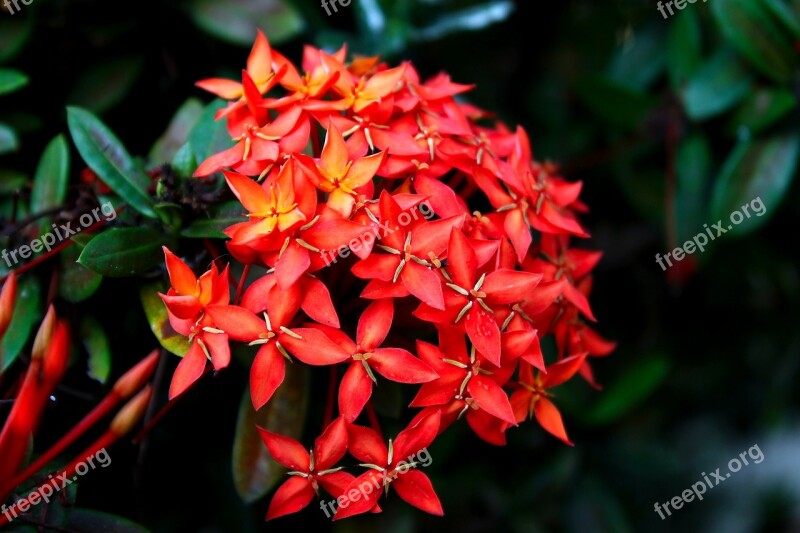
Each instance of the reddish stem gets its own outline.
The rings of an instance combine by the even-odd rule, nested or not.
[[[377,414],[372,404],[372,400],[369,400],[366,406],[367,415],[371,426],[373,430],[375,430],[383,439],[383,434],[380,425]]]
[[[72,239],[67,239],[56,246],[49,251],[26,264],[14,270],[14,271],[18,276],[33,268],[39,264],[49,259],[74,243]],[[103,219],[94,224],[82,232],[88,233],[106,224],[106,220]],[[0,277],[0,283],[5,282],[9,274]],[[121,212],[122,208],[117,211]]]
[[[45,467],[51,461],[61,453],[101,419],[107,415],[111,410],[119,404],[121,398],[112,392],[105,398],[77,425],[65,435],[54,445],[23,471],[16,476],[6,485],[10,490],[19,485]]]
[[[66,468],[60,471],[35,489],[28,492],[41,494],[44,488],[50,485],[50,490],[46,492],[57,492],[53,489],[54,483],[65,483],[57,480],[72,480],[77,472],[77,467],[82,464],[99,451],[113,444],[121,437],[112,431],[108,431],[75,458]],[[0,527],[2,527],[10,522],[9,516],[12,520],[20,513],[17,507],[23,500],[19,500],[0,515]],[[65,487],[57,485],[59,491]]]
[[[338,384],[338,374],[336,365],[331,365],[329,368],[329,383],[327,400],[324,417],[323,426],[323,432],[327,426],[333,421],[334,405],[336,401],[336,392]]]
[[[250,271],[252,265],[247,263],[244,267],[236,292],[234,300],[234,304],[238,305],[242,296],[246,279]]]

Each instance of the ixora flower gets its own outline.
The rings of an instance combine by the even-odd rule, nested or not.
[[[260,32],[239,81],[208,79],[197,84],[228,102],[217,115],[230,134],[231,144],[200,163],[194,175],[235,196],[247,220],[226,228],[227,248],[242,273],[234,299],[230,297],[229,268],[213,265],[199,277],[174,253],[164,249],[171,287],[162,297],[174,329],[192,345],[174,373],[170,397],[181,395],[206,373],[208,362],[219,372],[231,363],[231,343],[243,343],[242,360],[250,362],[250,393],[255,410],[263,408],[284,385],[288,364],[326,367],[328,379],[323,431],[309,451],[296,438],[259,428],[270,455],[291,471],[269,505],[268,520],[302,510],[317,496],[326,514],[336,519],[382,510],[376,502],[392,488],[403,501],[436,516],[444,512],[430,481],[413,458],[435,442],[438,435],[463,418],[479,438],[496,445],[506,444],[506,432],[532,419],[553,436],[571,445],[552,390],[578,374],[598,389],[589,359],[608,355],[616,346],[586,325],[597,321],[588,301],[600,252],[576,249],[574,240],[589,237],[578,217],[589,209],[580,199],[582,183],[565,180],[555,164],[535,161],[527,132],[489,119],[491,115],[462,100],[472,86],[453,83],[445,73],[424,81],[410,62],[393,68],[374,57],[347,58],[346,47],[332,53],[306,46],[300,69],[272,47]],[[409,426],[386,445],[370,396],[384,378],[402,385],[410,402]],[[357,477],[337,465],[348,453],[369,470]],[[333,515],[328,512],[325,492],[339,504]],[[415,216],[422,205],[430,212],[423,217]],[[357,425],[363,417],[371,427]]]

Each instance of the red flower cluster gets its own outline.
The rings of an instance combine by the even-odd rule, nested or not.
[[[204,373],[207,358],[218,371],[229,365],[231,340],[259,347],[251,368],[252,401],[257,409],[265,405],[284,379],[286,359],[317,366],[347,364],[338,395],[339,418],[329,426],[310,453],[293,440],[263,431],[265,443],[276,460],[292,469],[292,477],[275,495],[268,519],[304,508],[320,486],[337,498],[359,480],[333,467],[348,450],[386,480],[394,479],[399,496],[427,512],[442,513],[428,478],[418,472],[389,476],[404,453],[418,451],[462,416],[480,438],[501,446],[507,429],[533,417],[547,431],[571,445],[549,390],[579,373],[594,385],[587,357],[607,355],[615,348],[586,325],[595,320],[587,299],[599,253],[570,248],[571,237],[588,237],[577,216],[588,209],[579,199],[582,184],[562,180],[555,166],[534,161],[526,132],[489,121],[491,115],[455,98],[472,87],[453,83],[445,73],[423,82],[411,63],[390,69],[376,58],[358,58],[347,64],[345,48],[333,54],[306,46],[301,73],[259,33],[241,80],[203,79],[198,85],[230,102],[217,116],[225,119],[235,146],[204,160],[195,173],[199,178],[221,171],[250,219],[227,229],[228,249],[239,262],[269,269],[231,305],[227,269],[220,274],[215,267],[198,278],[172,252],[166,252],[172,288],[164,297],[174,329],[189,338],[193,346],[176,370],[170,394],[177,397]],[[366,407],[379,376],[399,383],[422,384],[411,406],[422,408],[408,429],[387,449],[377,432],[352,425]],[[405,327],[413,317],[438,335],[438,346],[417,339],[416,353],[386,344],[402,299],[419,302],[415,310],[397,318]],[[346,292],[354,277],[367,281],[360,298],[371,301],[359,319],[355,337],[341,331],[338,311],[359,297]],[[358,260],[340,263],[335,285],[320,280],[329,255],[348,247]],[[377,494],[337,513],[341,517],[377,509]],[[549,363],[543,357],[539,340],[552,333],[558,349]],[[432,216],[418,217],[421,206],[429,207]]]

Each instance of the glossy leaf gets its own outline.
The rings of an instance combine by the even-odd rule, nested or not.
[[[677,237],[681,243],[697,234],[706,220],[708,197],[708,186],[711,176],[711,150],[705,136],[695,135],[684,140],[679,146],[676,163],[677,188],[676,209]]]
[[[779,83],[787,83],[791,80],[796,63],[796,58],[789,38],[773,21],[760,2],[751,0],[719,0],[711,4],[712,12],[720,30],[730,43],[752,63],[764,75]]]
[[[286,469],[272,459],[255,426],[298,440],[301,438],[308,404],[308,371],[304,365],[287,365],[285,380],[272,397],[268,404],[257,412],[253,408],[249,389],[244,392],[240,407],[233,450],[233,472],[236,489],[242,499],[247,503],[254,502],[262,497],[283,478]]]
[[[696,10],[685,10],[681,16],[670,22],[667,39],[667,69],[672,87],[677,90],[685,84],[696,72],[702,61],[702,35],[700,22]]]
[[[152,200],[147,193],[150,179],[137,166],[117,137],[96,117],[88,111],[70,106],[68,110],[68,122],[73,141],[85,162],[108,186],[138,212],[149,217],[155,217]]]
[[[762,88],[751,92],[731,121],[731,130],[738,131],[742,126],[749,130],[748,134],[755,134],[764,130],[786,116],[797,107],[798,100],[791,90]]]
[[[0,96],[2,96],[16,91],[27,85],[29,79],[24,73],[11,69],[0,69]]]
[[[609,71],[609,78],[619,84],[635,90],[643,90],[650,86],[663,71],[666,64],[665,41],[665,26],[659,21],[635,32],[631,40],[620,47],[612,60]]]
[[[202,115],[204,107],[198,99],[194,98],[190,98],[180,107],[173,117],[165,132],[156,142],[151,149],[148,158],[151,163],[156,164],[160,164],[171,161],[176,155],[179,149],[187,142],[189,134]]]
[[[761,0],[764,7],[793,34],[795,39],[800,39],[800,13],[796,8],[796,3],[794,11],[785,0]]]
[[[15,151],[19,148],[19,140],[14,129],[7,125],[0,122],[0,155]]]
[[[25,174],[9,169],[0,169],[0,194],[11,194],[23,188],[28,182],[28,178]]]
[[[602,395],[587,415],[587,419],[594,424],[607,424],[617,420],[639,405],[659,387],[668,376],[670,364],[666,357],[658,355],[640,359],[636,362],[615,381],[604,390]]]
[[[682,89],[680,94],[687,115],[694,120],[703,120],[719,114],[727,110],[746,97],[752,84],[751,76],[735,55],[730,50],[720,49],[716,54],[706,61]]]
[[[125,277],[137,275],[160,263],[164,259],[161,248],[168,240],[162,232],[153,229],[137,228],[112,228],[98,235],[87,244],[79,258],[79,263],[100,274],[107,277]]]
[[[69,147],[66,138],[62,135],[58,135],[47,146],[39,162],[34,178],[31,195],[31,212],[36,213],[45,211],[63,204],[66,197],[70,166]],[[39,222],[40,232],[49,226],[49,220],[53,217],[48,217]]]
[[[712,195],[711,214],[712,222],[721,219],[725,225],[731,225],[731,233],[735,235],[743,235],[751,232],[765,223],[778,208],[788,190],[795,173],[800,153],[800,137],[796,134],[788,134],[759,141],[741,141],[729,156],[716,180]],[[750,215],[737,225],[730,223],[731,214],[735,211],[743,212],[742,205],[749,204],[759,197],[765,211],[759,215],[753,211],[760,211],[758,204],[749,209]]]
[[[166,288],[157,283],[150,283],[141,287],[140,292],[140,299],[149,325],[151,330],[163,348],[176,355],[183,357],[189,350],[190,346],[186,338],[175,331],[170,324],[167,310],[158,293],[166,293]]]
[[[242,206],[239,202],[232,201],[220,205],[212,210],[211,218],[207,219],[200,219],[195,221],[181,232],[182,236],[193,238],[226,238],[223,230],[237,223],[245,222],[247,219],[244,214]]]
[[[181,227],[184,213],[182,207],[178,204],[167,202],[162,202],[153,206],[159,218],[164,224],[168,228],[173,231],[177,230]]]
[[[213,0],[195,0],[189,9],[192,17],[197,25],[209,34],[231,43],[246,46],[251,45],[258,29],[262,29],[268,36],[271,43],[276,44],[294,37],[304,29],[304,21],[292,4],[283,0],[230,0],[224,3]]]
[[[4,62],[15,57],[22,49],[29,39],[32,34],[34,23],[33,17],[25,17],[10,19],[4,16],[0,21],[0,62]]]
[[[88,376],[104,384],[105,384],[109,376],[111,369],[111,356],[109,340],[104,330],[97,320],[91,316],[86,316],[81,320],[80,333],[80,337],[89,356],[88,361]]]
[[[65,249],[60,254],[61,266],[62,268],[59,286],[59,295],[67,301],[74,303],[78,303],[87,299],[93,295],[102,283],[102,276],[80,264],[77,262],[85,244],[77,243]]]
[[[214,118],[218,110],[222,109],[226,104],[220,100],[215,100],[206,107],[195,125],[189,135],[189,142],[197,162],[203,161],[213,154],[230,148],[233,144],[223,121],[216,121]]]
[[[648,96],[640,92],[624,86],[612,80],[602,77],[595,76],[582,79],[574,88],[582,102],[594,113],[607,123],[625,129],[632,129],[639,126],[653,107],[654,101]]]
[[[452,33],[479,30],[496,23],[506,20],[514,12],[514,4],[509,1],[494,1],[470,7],[449,13],[422,28],[415,30],[412,34],[413,39],[421,41],[440,39]]]
[[[0,373],[5,372],[18,357],[26,345],[43,314],[43,304],[41,298],[40,284],[37,278],[30,276],[25,276],[19,280],[17,297],[13,316],[8,329],[0,342]]]
[[[123,101],[139,78],[144,65],[142,57],[117,57],[98,62],[91,62],[89,67],[78,76],[77,82],[70,92],[66,103],[90,110],[94,113],[101,114],[115,107]]]
[[[191,144],[188,141],[180,147],[175,154],[172,160],[171,165],[174,171],[178,173],[178,175],[185,177],[189,177],[193,175],[198,166],[196,159],[192,150]]]

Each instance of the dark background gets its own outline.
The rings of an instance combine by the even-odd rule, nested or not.
[[[20,147],[0,157],[0,181],[12,170],[30,174],[47,140],[66,129],[64,105],[75,104],[95,110],[135,154],[146,155],[179,106],[189,97],[210,101],[192,83],[213,75],[238,76],[253,36],[239,32],[240,42],[231,42],[232,26],[208,14],[209,6],[257,7],[273,46],[298,63],[305,42],[337,48],[345,40],[356,53],[383,54],[390,62],[411,59],[425,77],[447,70],[457,82],[478,84],[468,100],[529,131],[536,157],[560,162],[568,179],[584,181],[584,200],[592,210],[584,219],[593,237],[581,246],[604,250],[591,299],[601,334],[619,343],[611,358],[593,360],[602,393],[577,379],[556,391],[574,447],[566,447],[531,422],[508,432],[508,447],[498,449],[479,440],[463,423],[452,427],[431,446],[433,464],[426,469],[445,507],[445,518],[429,517],[390,496],[383,514],[348,520],[332,528],[338,531],[702,531],[800,531],[800,433],[797,380],[800,375],[800,286],[796,230],[800,215],[797,183],[789,184],[797,161],[748,156],[732,166],[733,177],[722,179],[723,167],[737,143],[747,136],[766,143],[798,133],[796,104],[765,125],[757,123],[772,107],[758,107],[748,116],[746,106],[774,90],[798,97],[797,53],[788,56],[789,76],[775,74],[748,51],[748,43],[775,38],[771,27],[754,24],[751,33],[727,34],[715,3],[758,7],[762,2],[700,1],[664,21],[652,1],[490,2],[356,0],[329,18],[316,1],[166,2],[129,3],[35,0],[15,16],[0,15],[0,65],[26,72],[31,83],[19,93],[0,97],[0,120],[17,131]],[[268,498],[246,507],[237,497],[231,474],[231,445],[246,368],[237,366],[202,384],[172,410],[151,435],[143,452],[125,443],[111,450],[112,466],[84,477],[78,490],[77,504],[124,517],[154,531],[229,531],[329,529],[330,524],[315,504],[299,514],[264,525]],[[105,280],[101,292],[79,308],[95,314],[111,336],[114,376],[153,347],[133,283]],[[728,194],[743,203],[761,194],[768,213],[744,234],[723,236],[705,251],[664,274],[653,259],[717,220],[712,198]],[[765,456],[662,522],[652,507],[673,497],[757,443]],[[89,399],[70,398],[52,408],[45,425],[54,434],[77,420],[92,404]],[[314,375],[304,442],[318,435],[324,399],[325,377]],[[722,75],[703,73],[705,62],[725,48],[740,70]],[[689,84],[719,107],[713,114],[686,110],[689,97],[684,88]],[[99,399],[102,389],[74,370],[67,384]],[[747,88],[733,98],[722,89],[745,79]],[[401,429],[409,417],[384,422],[386,434]],[[799,39],[779,22],[773,22],[794,46]],[[376,29],[367,22],[383,14],[387,26]],[[20,32],[28,32],[17,50],[12,45]],[[782,4],[797,16],[797,1]]]

